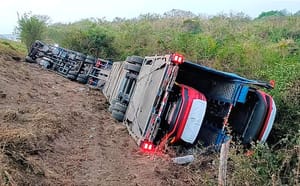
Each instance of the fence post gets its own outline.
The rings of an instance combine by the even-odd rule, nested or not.
[[[227,162],[229,150],[230,141],[232,140],[228,140],[227,142],[222,144],[221,148],[220,159],[219,171],[218,180],[218,185],[221,186],[225,186],[226,184],[226,180],[227,166]]]

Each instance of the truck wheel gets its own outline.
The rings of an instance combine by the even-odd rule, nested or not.
[[[116,110],[112,110],[112,117],[119,121],[123,121],[125,114],[122,112]]]
[[[92,60],[88,59],[87,59],[86,58],[85,63],[92,64],[96,63]]]
[[[139,64],[142,65],[144,58],[143,58],[139,56],[128,56],[126,59],[127,62],[135,64]]]
[[[85,79],[89,78],[88,77],[88,75],[84,74],[78,74],[78,77]]]
[[[113,108],[111,109],[116,110],[122,112],[124,112],[124,114],[127,109],[127,105],[123,104],[119,102],[116,102],[113,106]]]
[[[93,56],[87,56],[85,60],[85,63],[94,64],[96,60]]]
[[[139,65],[128,63],[127,62],[124,66],[124,69],[135,72],[139,72],[141,68],[141,66]]]
[[[80,61],[84,61],[86,58],[87,57],[83,54],[79,53],[78,52],[75,58],[76,60]]]
[[[67,78],[71,80],[75,80],[76,79],[76,75],[72,74],[67,74]]]
[[[82,79],[84,78],[77,77],[77,79],[76,79],[79,83],[86,84],[87,83],[87,79]]]
[[[79,74],[76,80],[80,83],[85,84],[87,83],[88,79],[87,75],[81,74]]]
[[[50,65],[50,61],[49,61],[42,59],[39,64],[43,67],[41,68],[48,69],[49,69]]]
[[[71,70],[67,73],[69,74],[74,75],[76,76],[78,72]]]
[[[31,63],[35,63],[35,62],[31,57],[27,56],[25,57],[25,61]]]
[[[109,109],[108,107],[109,112],[112,112],[113,108],[115,103],[119,101],[117,99],[113,99],[110,103]]]
[[[112,105],[114,105],[117,101],[118,103],[118,99],[114,99],[109,103]]]

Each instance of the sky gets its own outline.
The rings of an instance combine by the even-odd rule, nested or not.
[[[150,13],[157,13],[162,14],[173,9],[178,9],[190,11],[196,14],[212,15],[216,15],[220,13],[234,13],[243,12],[253,18],[257,17],[262,11],[279,10],[285,9],[289,12],[296,13],[300,8],[300,0],[104,0],[51,0],[47,1],[37,0],[0,0],[0,34],[11,34],[14,30],[17,24],[17,12],[21,15],[27,12],[31,12],[36,15],[48,15],[51,19],[52,23],[58,22],[67,23],[77,21],[86,18],[96,17],[97,18],[105,18],[109,21],[116,17],[127,18],[132,18],[137,17],[141,14]]]

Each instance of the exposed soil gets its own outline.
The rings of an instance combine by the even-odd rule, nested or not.
[[[108,105],[102,93],[96,90],[92,90],[85,86],[69,80],[59,75],[41,68],[35,64],[20,62],[0,56],[0,181],[0,185],[204,185],[211,182],[215,174],[207,174],[203,167],[210,167],[210,171],[215,169],[214,162],[206,159],[202,161],[198,160],[188,166],[173,165],[166,156],[151,156],[140,153],[135,143],[131,138],[123,125],[111,118],[110,114],[107,110]]]

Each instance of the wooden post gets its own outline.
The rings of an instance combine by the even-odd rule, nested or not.
[[[218,185],[221,186],[225,186],[226,184],[226,180],[227,166],[227,162],[229,150],[230,140],[226,141],[228,142],[222,144],[221,148],[220,159],[219,171],[218,180]]]

